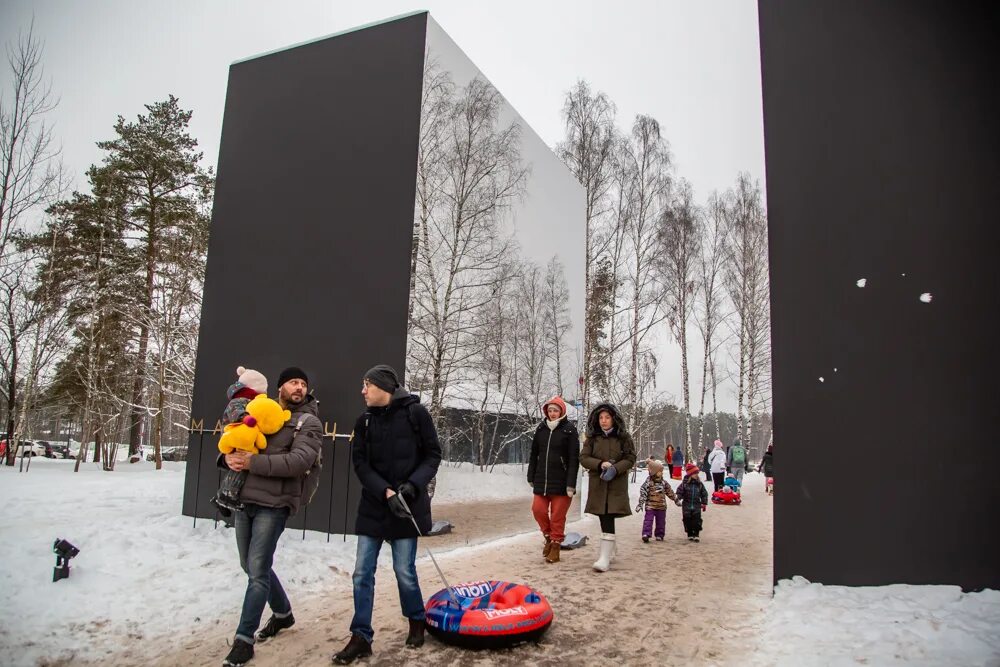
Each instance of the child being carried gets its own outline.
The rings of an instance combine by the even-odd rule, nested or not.
[[[255,370],[239,366],[237,370],[238,380],[227,389],[228,403],[221,420],[224,427],[228,425],[241,423],[248,416],[247,409],[249,402],[259,395],[266,395],[268,384],[263,374]],[[218,491],[211,501],[218,509],[220,514],[225,517],[231,516],[232,512],[243,510],[240,494],[248,474],[246,470],[238,472],[227,470],[224,475]]]

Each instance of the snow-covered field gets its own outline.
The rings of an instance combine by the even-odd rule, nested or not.
[[[964,594],[958,586],[924,586],[894,585],[875,587],[825,586],[796,577],[780,581],[764,619],[761,637],[762,650],[747,658],[751,665],[811,666],[902,665],[941,666],[1000,666],[1000,591],[991,590]]]
[[[246,578],[239,569],[233,532],[204,519],[196,523],[180,514],[184,463],[168,463],[158,472],[151,463],[121,464],[110,474],[89,463],[77,475],[72,472],[73,461],[37,459],[28,474],[0,466],[0,492],[7,510],[0,530],[0,604],[7,618],[0,626],[0,664],[33,665],[76,657],[98,661],[113,656],[129,640],[173,642],[207,624],[231,623],[238,615]],[[866,588],[823,586],[798,579],[781,582],[760,621],[761,648],[745,656],[749,664],[770,665],[912,664],[925,665],[1000,665],[1000,591],[966,594],[951,586],[893,586]],[[290,531],[284,535],[274,564],[293,599],[346,586],[344,575],[353,569],[354,538],[311,533]],[[437,501],[442,503],[529,496],[522,467],[511,464],[486,475],[469,466],[441,468]],[[61,536],[80,548],[69,579],[52,583],[52,542]]]

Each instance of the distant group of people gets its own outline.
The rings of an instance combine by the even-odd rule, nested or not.
[[[542,555],[546,563],[559,563],[568,510],[576,493],[578,465],[587,471],[588,493],[585,512],[597,516],[601,530],[598,558],[591,567],[600,573],[609,569],[617,553],[615,520],[631,514],[628,492],[628,473],[636,465],[636,448],[621,413],[611,403],[602,403],[593,408],[587,419],[585,437],[578,453],[580,439],[575,425],[568,419],[565,402],[557,395],[542,405],[543,419],[535,431],[528,461],[527,480],[533,491],[532,511],[543,537]],[[650,459],[647,466],[648,477],[641,486],[636,512],[645,511],[641,537],[644,542],[664,540],[667,501],[681,507],[684,530],[690,541],[698,542],[703,527],[702,514],[707,510],[709,495],[699,474],[704,470],[717,491],[723,487],[727,470],[741,484],[747,467],[748,453],[739,440],[726,451],[721,440],[715,440],[713,448],[706,449],[701,469],[692,462],[685,463],[684,450],[668,445],[663,462]],[[770,445],[761,465],[766,465],[770,474],[772,451]],[[668,476],[683,480],[675,491],[667,481]]]

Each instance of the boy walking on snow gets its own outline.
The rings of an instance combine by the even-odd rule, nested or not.
[[[648,463],[648,477],[640,488],[639,500],[636,509],[637,513],[645,507],[645,513],[642,531],[642,542],[648,543],[655,530],[656,541],[663,541],[665,533],[665,522],[666,498],[669,497],[671,501],[677,503],[677,497],[667,481],[663,478],[664,464],[652,458]]]
[[[700,532],[702,528],[702,512],[707,511],[708,495],[707,491],[699,476],[700,469],[693,464],[688,464],[685,469],[686,475],[676,493],[677,499],[676,504],[682,507],[682,519],[689,541],[698,542]]]

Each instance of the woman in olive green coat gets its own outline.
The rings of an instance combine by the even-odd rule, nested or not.
[[[636,454],[634,444],[617,409],[611,403],[601,403],[592,410],[587,423],[587,436],[580,454],[580,463],[589,473],[588,498],[585,511],[599,517],[602,533],[599,558],[593,565],[594,569],[603,572],[609,569],[615,550],[615,517],[631,515],[628,491],[628,473],[636,463]]]

